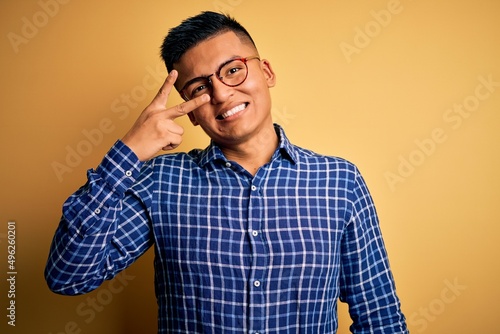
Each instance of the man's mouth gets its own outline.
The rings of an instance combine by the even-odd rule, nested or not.
[[[248,103],[244,103],[235,107],[216,117],[217,120],[222,120],[229,117],[234,115],[242,111],[247,107]]]

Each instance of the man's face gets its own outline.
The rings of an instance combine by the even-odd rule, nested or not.
[[[275,83],[275,75],[268,61],[264,60],[253,59],[247,61],[248,75],[246,79],[241,85],[234,87],[227,86],[213,76],[211,80],[213,86],[210,103],[205,104],[189,114],[189,118],[194,125],[200,125],[210,138],[220,145],[227,146],[237,145],[251,139],[272,127],[270,89]],[[208,76],[217,71],[221,64],[235,58],[244,58],[258,55],[256,49],[250,42],[244,44],[237,35],[232,32],[227,32],[207,40],[203,42],[186,52],[174,66],[179,74],[176,84],[177,89],[182,88],[186,82],[198,77]]]

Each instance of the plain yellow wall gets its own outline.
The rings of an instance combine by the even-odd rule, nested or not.
[[[116,280],[85,296],[65,297],[50,293],[44,282],[43,271],[52,235],[60,216],[62,202],[85,181],[85,170],[96,166],[113,142],[122,136],[155,93],[166,74],[158,55],[161,40],[171,27],[202,10],[229,11],[251,31],[262,56],[270,60],[279,79],[273,90],[273,115],[294,142],[321,153],[345,157],[358,165],[367,181],[376,203],[400,298],[412,333],[499,333],[500,215],[498,202],[500,198],[500,2],[496,0],[377,0],[361,2],[342,0],[298,1],[231,0],[141,1],[12,0],[0,2],[1,60],[0,97],[0,131],[2,159],[0,170],[0,290],[1,333],[154,333],[156,329],[156,303],[153,292],[152,255],[150,251]],[[7,223],[16,220],[16,327],[7,326]],[[193,128],[185,118],[180,120],[186,131],[182,150],[204,146],[209,142],[199,128]],[[344,306],[340,308],[341,333],[348,333],[349,319]],[[177,95],[168,104],[180,102]]]

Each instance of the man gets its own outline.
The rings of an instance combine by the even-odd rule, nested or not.
[[[78,294],[93,290],[131,264],[151,246],[155,249],[155,286],[159,309],[159,333],[335,333],[337,328],[337,302],[339,298],[349,304],[353,324],[350,329],[356,333],[407,333],[405,319],[401,311],[373,203],[363,180],[355,166],[345,160],[320,155],[291,144],[281,127],[272,123],[270,89],[275,85],[276,77],[269,61],[261,58],[248,32],[232,18],[212,12],[205,12],[186,20],[168,33],[161,52],[170,73],[157,95],[125,136],[114,145],[97,168],[88,172],[88,182],[65,202],[61,222],[55,234],[45,273],[48,284],[55,293]],[[194,125],[200,125],[212,140],[207,149],[152,157],[160,150],[170,150],[181,144],[183,130],[174,120],[186,114]],[[164,107],[174,85],[186,102],[171,108]]]

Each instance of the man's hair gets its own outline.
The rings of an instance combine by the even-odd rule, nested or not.
[[[206,40],[226,32],[232,31],[243,41],[249,41],[255,48],[255,43],[246,29],[238,22],[233,18],[228,15],[207,11],[184,20],[180,25],[171,29],[165,38],[161,47],[161,56],[169,72],[173,69],[173,65],[190,49],[202,42]]]

